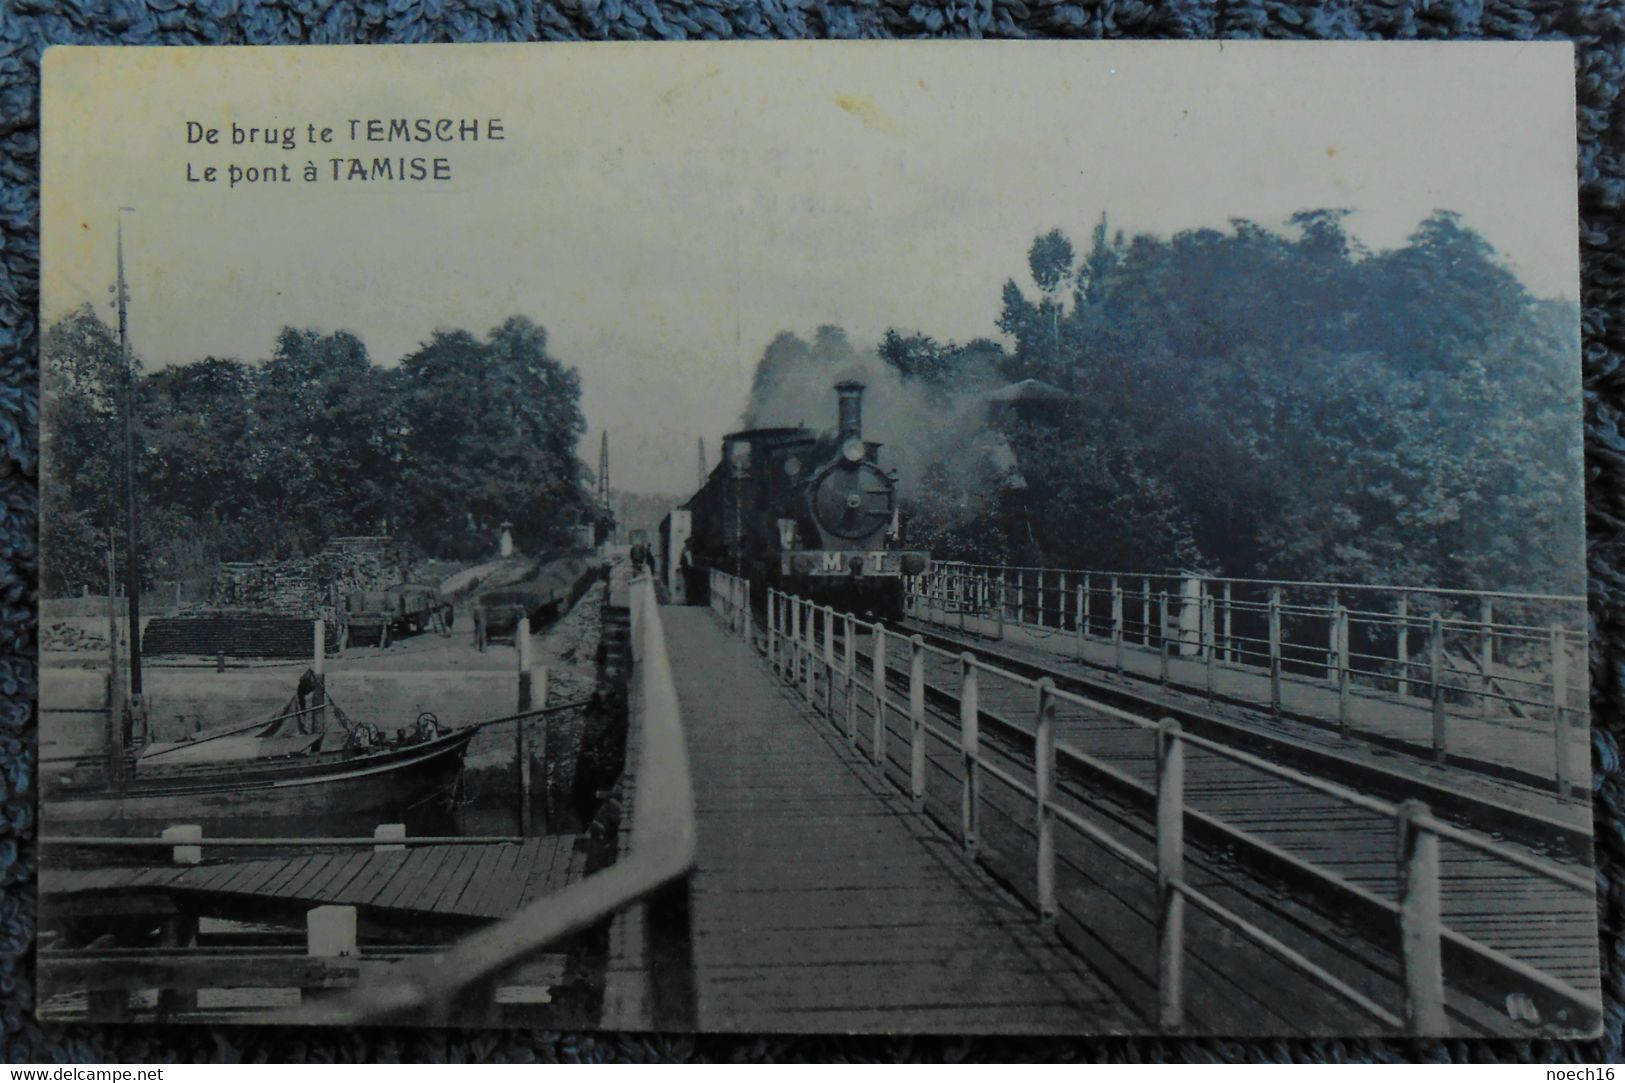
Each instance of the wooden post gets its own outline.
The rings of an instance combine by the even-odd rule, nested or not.
[[[1025,595],[1025,578],[1023,570],[1018,569],[1017,578],[1017,603],[1016,622],[1018,626],[1025,623],[1026,602]]]
[[[223,650],[218,650],[216,658],[216,673],[225,673],[225,654]]]
[[[1149,576],[1142,579],[1142,642],[1148,646],[1152,644],[1151,629],[1151,582]]]
[[[1201,617],[1202,651],[1204,658],[1206,674],[1206,691],[1211,695],[1215,689],[1215,669],[1217,658],[1216,629],[1214,617],[1214,599],[1211,593],[1204,592],[1201,601]]]
[[[315,680],[315,686],[312,696],[312,706],[316,708],[310,716],[315,732],[325,732],[326,714],[325,707],[327,701],[325,687],[325,621],[319,618],[312,621],[313,639],[313,659],[312,670]]]
[[[1485,597],[1481,599],[1480,640],[1480,663],[1482,682],[1480,701],[1481,717],[1488,718],[1491,712],[1491,702],[1493,691],[1493,647],[1494,649],[1492,599]]]
[[[1405,992],[1404,1013],[1408,1032],[1413,1036],[1443,1037],[1446,1026],[1441,944],[1441,913],[1438,836],[1417,823],[1429,815],[1426,804],[1412,799],[1398,807],[1399,855],[1400,928]]]
[[[917,634],[910,638],[910,714],[911,798],[916,811],[923,810],[925,804],[926,782],[925,682],[925,647],[923,637]]]
[[[1055,764],[1055,718],[1054,681],[1047,677],[1038,681],[1035,736],[1035,814],[1037,834],[1036,873],[1036,899],[1041,922],[1051,926],[1056,920],[1058,909],[1055,878],[1056,860],[1053,803]]]
[[[1157,884],[1159,901],[1158,948],[1159,961],[1158,975],[1159,1025],[1163,1031],[1176,1031],[1183,1026],[1183,922],[1185,898],[1182,892],[1184,845],[1184,751],[1180,724],[1176,719],[1166,718],[1159,723],[1157,735]]]
[[[1397,613],[1396,646],[1396,665],[1398,673],[1397,694],[1402,698],[1409,695],[1409,630],[1408,597],[1401,592],[1399,599]]]
[[[1007,602],[1007,572],[1002,566],[999,570],[998,585],[999,628],[1001,640],[1003,636],[1003,627]]]
[[[844,678],[845,728],[849,744],[855,748],[857,744],[856,715],[854,694],[855,688],[856,655],[855,651],[856,619],[854,614],[848,611],[845,615],[845,633],[843,674]]]
[[[961,811],[962,843],[967,853],[975,854],[978,844],[979,812],[979,679],[973,653],[965,652],[961,657],[960,718],[962,763],[962,807]]]
[[[1271,693],[1271,710],[1278,714],[1282,706],[1281,690],[1282,668],[1282,651],[1281,590],[1279,586],[1271,586],[1268,606],[1268,644]]]
[[[402,851],[406,848],[403,841],[406,837],[406,829],[404,823],[377,824],[372,835],[376,841],[372,851],[376,853]]]
[[[1443,633],[1441,616],[1435,612],[1430,619],[1429,636],[1432,731],[1433,758],[1438,762],[1446,762],[1448,755],[1448,739],[1443,682]]]
[[[886,663],[886,632],[883,624],[877,621],[874,625],[872,649],[872,691],[874,699],[872,746],[872,755],[875,765],[883,771],[886,763],[886,741],[887,733],[885,715]]]
[[[826,678],[825,699],[825,717],[832,722],[835,720],[834,709],[835,678],[836,674],[835,661],[835,612],[832,606],[826,605],[824,609],[824,666]]]
[[[769,586],[767,593],[767,652],[770,668],[777,672],[778,668],[777,645],[778,617],[777,604],[777,590]]]
[[[798,600],[798,604],[805,604],[806,610],[803,631],[805,639],[803,653],[805,667],[803,671],[803,694],[809,706],[815,706],[815,687],[816,675],[815,670],[817,655],[817,622],[818,610],[812,602]]]
[[[1351,659],[1350,644],[1350,623],[1348,609],[1340,604],[1336,609],[1336,629],[1339,711],[1339,730],[1341,738],[1346,739],[1350,736]]]
[[[1159,678],[1161,683],[1165,685],[1169,682],[1169,668],[1170,638],[1168,634],[1168,593],[1162,590],[1159,594],[1159,616],[1157,646],[1159,657]]]
[[[1124,593],[1115,575],[1112,580],[1111,634],[1114,653],[1114,667],[1117,672],[1122,672],[1124,661]]]
[[[1077,650],[1080,660],[1084,654],[1084,642],[1087,618],[1086,602],[1088,587],[1088,578],[1086,575],[1084,582],[1077,585],[1074,618],[1074,624]]]
[[[801,607],[799,598],[785,596],[785,602],[790,611],[791,627],[789,642],[790,652],[788,670],[790,684],[796,684],[800,678],[801,634]]]
[[[742,637],[747,645],[754,651],[753,630],[753,616],[750,601],[751,586],[749,580],[740,580],[740,591],[742,598],[740,613]]]
[[[1566,640],[1562,626],[1554,623],[1550,630],[1550,653],[1552,677],[1552,714],[1555,744],[1554,755],[1554,780],[1559,796],[1567,796],[1568,787],[1568,774],[1567,673]]]
[[[1338,593],[1334,591],[1328,613],[1328,646],[1325,665],[1327,672],[1327,677],[1335,681],[1337,676],[1334,670],[1340,657],[1339,638],[1340,627],[1337,614],[1342,608]]]
[[[1233,635],[1232,612],[1232,584],[1228,580],[1223,583],[1223,634],[1225,661],[1233,663],[1237,660]]]

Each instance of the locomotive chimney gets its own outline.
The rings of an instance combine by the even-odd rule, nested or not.
[[[840,443],[844,445],[848,439],[862,440],[862,401],[865,384],[855,380],[845,380],[834,385],[839,397],[838,427]]]

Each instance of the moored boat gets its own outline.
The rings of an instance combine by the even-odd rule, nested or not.
[[[446,732],[429,712],[390,735],[370,724],[352,722],[326,695],[317,678],[307,672],[288,708],[271,719],[178,742],[149,745],[116,773],[107,760],[89,759],[43,765],[41,819],[46,832],[93,825],[99,828],[128,821],[230,820],[341,817],[367,813],[400,815],[450,795],[461,776],[464,754],[478,727]]]

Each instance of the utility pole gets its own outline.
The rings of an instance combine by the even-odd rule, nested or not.
[[[128,294],[125,276],[122,236],[122,214],[134,208],[119,207],[117,223],[117,309],[119,338],[124,379],[124,476],[126,503],[126,589],[128,605],[130,692],[132,713],[139,713],[143,690],[140,647],[139,580],[139,562],[137,542],[137,510],[134,479],[134,438],[135,382],[127,323]]]
[[[698,439],[698,455],[697,462],[698,466],[697,481],[697,486],[702,489],[706,482],[707,473],[706,468],[707,463],[704,438],[702,434]]]

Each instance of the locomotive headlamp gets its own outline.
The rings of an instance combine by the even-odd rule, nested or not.
[[[845,441],[841,448],[841,455],[849,462],[856,463],[861,462],[865,456],[865,448],[861,439],[852,438]]]

